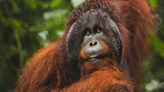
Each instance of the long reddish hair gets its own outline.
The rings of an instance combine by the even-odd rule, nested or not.
[[[33,92],[37,91],[42,92],[52,91],[52,89],[56,89],[52,92],[57,92],[63,88],[63,91],[76,89],[80,92],[80,85],[84,85],[87,80],[89,82],[98,79],[96,83],[99,81],[106,82],[99,79],[106,78],[109,82],[109,87],[113,83],[119,82],[114,78],[117,77],[122,81],[129,86],[132,91],[134,88],[134,86],[130,86],[132,84],[129,77],[133,79],[136,87],[135,90],[137,90],[141,83],[142,79],[142,69],[143,65],[142,62],[144,58],[147,58],[148,54],[148,35],[152,30],[154,26],[153,20],[155,19],[146,1],[147,0],[127,0],[115,2],[115,4],[110,0],[89,0],[75,8],[70,15],[66,23],[67,27],[65,32],[61,38],[57,41],[52,43],[38,51],[37,53],[32,56],[24,70],[24,73],[20,77],[17,84],[16,92]],[[117,67],[105,69],[106,74],[102,73],[101,71],[97,71],[90,75],[88,75],[84,78],[80,79],[80,82],[74,84],[79,78],[79,71],[74,68],[70,63],[67,56],[66,51],[66,37],[69,30],[71,26],[82,13],[95,8],[101,8],[105,10],[117,24],[120,30],[122,36],[123,42],[123,49],[121,65],[128,64],[129,74],[130,74],[128,78],[124,73],[119,71]],[[110,77],[115,82],[110,82]],[[93,80],[87,77],[92,77],[93,75]],[[96,86],[97,88],[104,87],[100,86]],[[98,74],[102,74],[102,76],[96,75]]]

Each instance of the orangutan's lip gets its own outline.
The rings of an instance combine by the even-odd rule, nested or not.
[[[103,59],[107,57],[107,55],[94,55],[90,56],[87,60],[87,61],[91,61]]]

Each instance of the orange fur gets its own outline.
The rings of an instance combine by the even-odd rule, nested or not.
[[[23,73],[20,77],[17,83],[16,92],[74,92],[101,92],[114,90],[112,91],[117,92],[124,92],[123,89],[119,90],[121,87],[126,86],[133,92],[138,91],[142,78],[142,60],[147,57],[148,45],[148,36],[150,29],[154,27],[153,21],[155,17],[151,14],[150,9],[146,1],[147,0],[130,0],[118,1],[114,6],[110,0],[88,0],[87,3],[83,3],[83,4],[74,9],[70,15],[66,23],[68,26],[64,34],[58,41],[54,42],[40,50],[30,59]],[[78,70],[72,66],[68,59],[66,52],[66,36],[71,26],[76,20],[79,15],[83,12],[87,12],[88,11],[83,11],[84,7],[89,10],[90,9],[95,8],[93,2],[100,2],[100,6],[104,4],[109,7],[109,12],[107,12],[111,17],[117,24],[120,30],[122,36],[123,42],[123,48],[122,59],[121,63],[125,63],[125,60],[128,64],[130,74],[130,78],[120,70],[115,60],[111,59],[104,60],[101,67],[95,71],[88,74],[80,79],[80,75]],[[86,69],[92,68],[90,64],[85,62],[81,68]],[[90,7],[85,7],[85,4],[86,4]],[[114,85],[117,84],[117,86]]]
[[[123,73],[118,70],[118,68],[110,66],[112,67],[108,68],[110,67],[104,67],[102,68],[97,71],[93,72],[93,73],[82,78],[79,82],[75,83],[72,85],[68,87],[66,87],[63,89],[55,89],[50,92],[126,92],[126,89],[122,89],[122,87],[127,86],[128,86],[131,91],[132,92],[133,92],[134,88],[133,84],[127,76]]]

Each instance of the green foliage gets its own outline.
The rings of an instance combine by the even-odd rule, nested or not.
[[[69,14],[73,8],[69,0],[0,0],[0,53],[0,92],[13,92],[14,90],[14,85],[20,75],[21,71],[24,67],[25,63],[26,60],[30,58],[34,51],[39,49],[44,46],[48,45],[51,42],[56,40],[61,36],[64,31],[65,27],[65,23]]]
[[[156,16],[158,24],[157,25],[157,29],[159,30],[155,30],[155,34],[151,34],[150,37],[151,37],[150,42],[152,49],[152,54],[150,56],[152,57],[150,57],[152,62],[148,61],[146,61],[144,62],[145,66],[144,68],[145,68],[144,84],[143,88],[144,92],[164,92],[164,62],[163,63],[164,59],[164,25],[163,27],[164,23],[164,4],[163,0],[148,0],[150,4],[151,5],[152,5],[156,12],[156,14],[153,14]]]
[[[72,5],[75,7],[76,7],[82,3],[86,1],[84,0],[70,0],[72,1]]]
[[[31,9],[36,10],[38,6],[39,0],[24,0],[25,2]]]
[[[44,7],[45,8],[50,8],[48,7],[52,8],[56,6],[62,2],[64,0],[53,0],[50,2],[45,4]]]
[[[163,57],[164,59],[164,43],[160,38],[155,35],[152,35],[151,40],[151,44],[155,50],[159,52],[162,58]]]
[[[21,71],[25,65],[25,61],[29,59],[35,52],[44,46],[48,45],[49,43],[58,39],[63,33],[65,29],[65,23],[67,19],[69,14],[72,10],[72,9],[84,1],[85,0],[0,0],[0,92],[14,92],[14,85],[21,73]],[[145,75],[143,89],[146,92],[164,92],[164,66],[163,68],[164,62],[164,48],[164,14],[163,7],[164,9],[164,4],[163,0],[148,0],[151,6],[155,6],[154,8],[156,12],[155,16],[159,19],[158,22],[159,23],[157,27],[160,29],[155,31],[156,34],[151,35],[150,43],[151,43],[153,57],[152,58],[153,63],[149,61],[144,61],[145,67]]]
[[[151,6],[155,7],[158,6],[158,0],[148,0],[151,5]]]

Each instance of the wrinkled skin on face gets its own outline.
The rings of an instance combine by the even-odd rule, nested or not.
[[[78,66],[78,57],[81,50],[83,49],[83,55],[86,55],[82,58],[85,60],[92,61],[94,60],[95,61],[99,60],[100,61],[107,57],[111,54],[109,50],[108,52],[108,46],[113,49],[114,52],[117,59],[118,64],[119,63],[121,59],[122,49],[122,40],[121,35],[119,29],[117,25],[106,12],[104,12],[100,9],[92,9],[84,13],[74,22],[69,31],[67,35],[66,46],[67,54],[70,61],[71,62],[72,62],[74,66]]]

